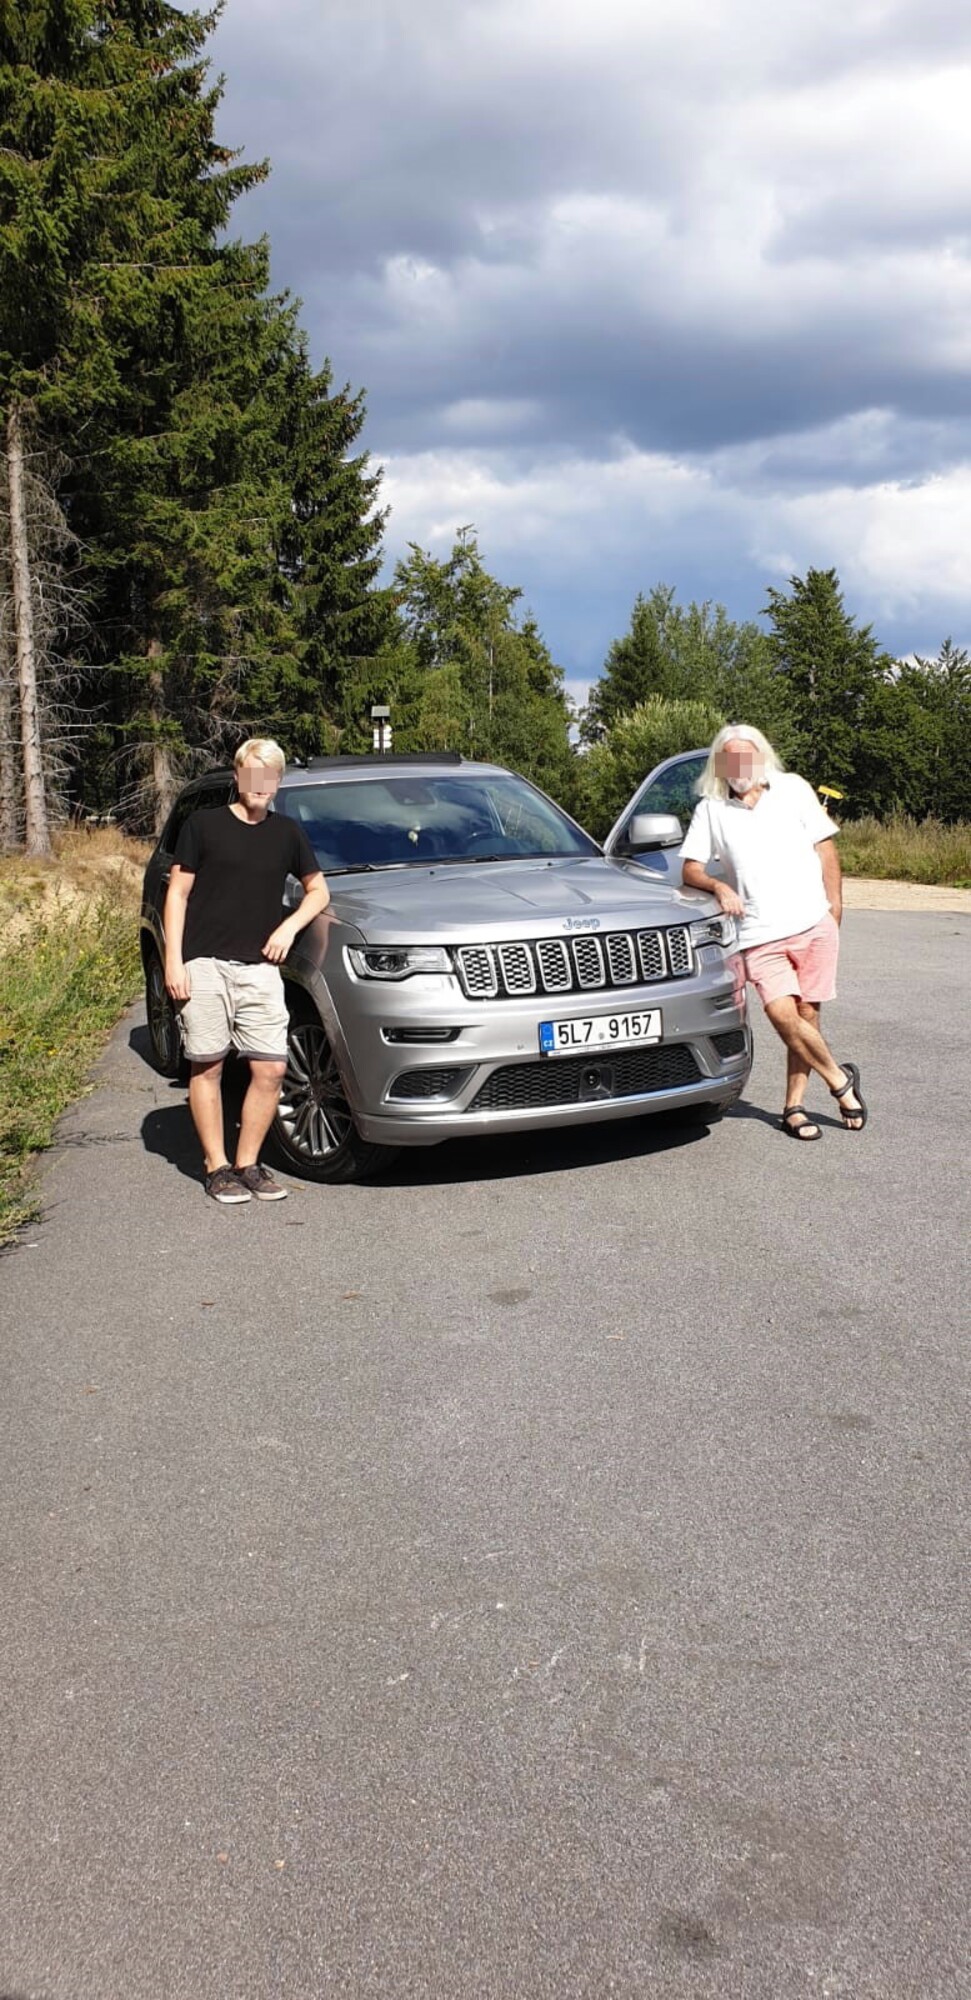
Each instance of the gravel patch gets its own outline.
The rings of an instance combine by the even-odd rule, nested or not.
[[[869,878],[844,877],[843,887],[844,903],[847,909],[865,909],[883,911],[929,911],[938,913],[955,912],[971,914],[971,889]]]

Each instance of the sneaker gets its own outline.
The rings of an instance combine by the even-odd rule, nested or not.
[[[241,1167],[236,1167],[233,1171],[237,1180],[245,1190],[259,1200],[276,1201],[287,1197],[288,1190],[277,1182],[273,1177],[260,1163]]]
[[[216,1169],[205,1177],[205,1193],[221,1204],[239,1204],[247,1202],[251,1199],[251,1192],[248,1186],[244,1185],[232,1167],[227,1164]]]

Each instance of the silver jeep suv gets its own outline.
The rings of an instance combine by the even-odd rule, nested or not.
[[[753,1060],[734,925],[710,898],[652,881],[636,858],[681,843],[676,818],[644,815],[630,825],[624,857],[606,859],[593,840],[540,790],[503,768],[446,756],[317,759],[286,771],[275,807],[303,825],[331,888],[332,908],[300,934],[283,968],[291,1021],[288,1068],[275,1127],[276,1144],[290,1167],[317,1180],[352,1180],[378,1170],[393,1149],[479,1133],[515,1132],[666,1111],[714,1119],[740,1095]],[[146,871],[141,937],[153,1061],[167,1074],[178,1073],[180,1044],[162,973],[161,909],[178,831],[191,810],[230,803],[233,774],[219,771],[190,784],[180,796]]]

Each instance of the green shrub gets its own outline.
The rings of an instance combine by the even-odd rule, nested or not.
[[[709,745],[725,718],[707,703],[693,700],[676,700],[654,695],[616,720],[604,739],[578,760],[579,818],[598,839],[603,839],[632,794],[653,767],[668,757]]]
[[[50,1144],[57,1119],[83,1088],[88,1071],[108,1032],[139,987],[140,972],[137,930],[129,905],[105,898],[71,907],[53,899],[33,914],[20,911],[0,948],[0,1243],[34,1211],[29,1172],[32,1155]]]

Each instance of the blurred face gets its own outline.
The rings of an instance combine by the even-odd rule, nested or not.
[[[725,780],[730,790],[737,795],[743,795],[764,781],[764,767],[760,754],[753,744],[741,738],[731,738],[724,745],[716,761],[717,774]]]
[[[281,773],[254,759],[245,762],[236,772],[237,793],[241,802],[248,810],[255,810],[263,806],[267,808],[274,798],[279,787]]]

